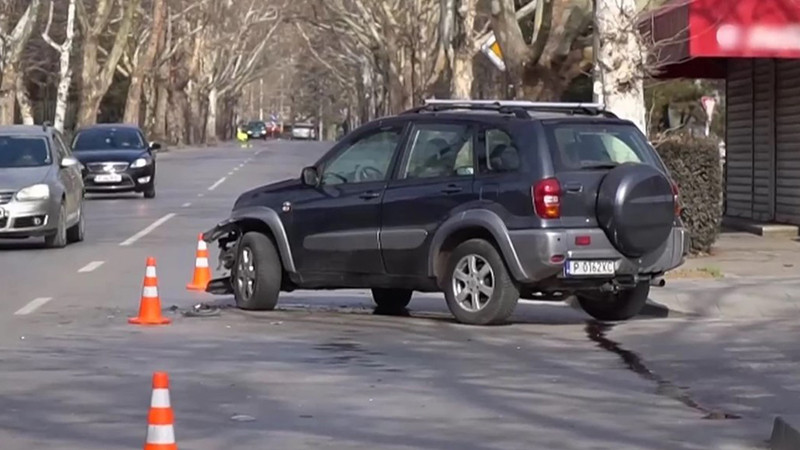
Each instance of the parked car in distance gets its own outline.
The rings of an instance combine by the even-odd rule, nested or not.
[[[0,127],[0,239],[22,239],[34,237],[44,237],[46,247],[60,248],[70,243],[84,240],[85,224],[83,203],[84,199],[84,185],[81,175],[81,164],[72,154],[61,133],[48,125],[40,126],[13,125]]]
[[[299,289],[369,288],[375,303],[386,310],[406,308],[414,291],[443,292],[447,305],[458,321],[471,324],[493,324],[507,321],[521,297],[563,299],[575,296],[586,313],[605,322],[629,319],[641,312],[652,286],[664,286],[663,274],[682,264],[690,242],[681,220],[677,189],[659,156],[636,125],[605,110],[602,105],[489,101],[430,101],[424,106],[393,117],[376,120],[348,134],[314,165],[304,168],[299,177],[252,189],[239,196],[229,217],[204,234],[204,239],[220,245],[220,263],[231,272],[210,282],[208,292],[233,295],[242,309],[272,310],[276,305],[280,291]]]
[[[291,138],[294,140],[309,140],[316,139],[316,128],[313,124],[309,123],[297,123],[292,125],[291,132]]]
[[[135,125],[123,124],[100,124],[77,130],[72,147],[74,154],[84,166],[83,175],[86,191],[100,193],[133,192],[143,193],[145,198],[154,198],[156,194],[156,152],[162,147],[157,142],[148,143],[141,129]]]

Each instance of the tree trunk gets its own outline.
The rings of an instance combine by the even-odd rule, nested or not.
[[[187,93],[189,105],[188,124],[188,144],[195,145],[202,141],[203,124],[202,103],[198,85],[194,82],[190,82],[187,88]]]
[[[169,103],[169,92],[165,82],[159,81],[157,84],[157,96],[154,114],[154,122],[152,132],[155,139],[163,140],[167,138],[167,110]]]
[[[170,143],[180,146],[185,145],[187,141],[186,133],[187,129],[186,123],[187,113],[187,101],[185,91],[178,89],[170,91],[169,100],[169,107],[167,110],[168,117],[166,122],[167,130],[167,138]]]
[[[157,99],[157,94],[155,85],[155,81],[153,77],[147,77],[143,86],[143,96],[145,104],[143,127],[148,133],[148,135],[151,134],[154,127],[154,122],[155,110]]]
[[[451,80],[451,94],[453,99],[469,99],[472,95],[472,87],[474,78],[473,63],[472,55],[463,52],[459,52],[454,56]]]
[[[6,66],[2,79],[0,82],[0,125],[9,125],[14,123],[16,107],[15,90],[16,90],[15,83],[17,77],[14,68]]]
[[[207,111],[205,135],[205,143],[212,145],[217,143],[217,116],[218,96],[216,87],[212,87],[209,91],[207,97]]]
[[[151,76],[150,72],[152,71],[158,48],[163,36],[165,16],[165,0],[154,0],[153,5],[153,23],[146,51],[143,58],[135,67],[132,73],[126,103],[124,118],[123,120],[127,123],[138,124],[140,119],[140,113],[143,85],[146,77]]]
[[[20,109],[20,115],[22,119],[22,123],[25,125],[34,125],[33,109],[24,80],[24,76],[20,74],[16,78],[16,99]]]
[[[595,20],[600,39],[597,66],[600,70],[602,93],[602,99],[608,109],[622,118],[630,120],[638,126],[642,132],[646,132],[646,114],[643,81],[646,74],[644,68],[646,50],[640,35],[635,31],[636,9],[636,0],[596,0]]]

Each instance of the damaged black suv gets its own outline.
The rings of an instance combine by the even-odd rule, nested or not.
[[[231,273],[210,283],[208,292],[234,296],[239,308],[266,311],[275,308],[281,290],[308,289],[369,288],[378,307],[401,309],[408,305],[414,291],[443,292],[450,310],[461,323],[492,324],[507,321],[520,298],[566,298],[574,295],[586,313],[600,320],[626,320],[641,312],[652,286],[663,286],[664,273],[683,264],[689,240],[679,217],[678,191],[660,158],[637,127],[594,104],[539,103],[514,101],[434,101],[408,112],[369,123],[346,136],[315,164],[303,169],[300,177],[260,187],[240,195],[229,218],[204,234],[205,241],[219,243],[221,264]]]

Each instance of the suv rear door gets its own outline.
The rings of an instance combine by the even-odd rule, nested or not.
[[[560,226],[567,228],[594,228],[598,226],[597,211],[598,190],[605,176],[615,167],[626,162],[641,163],[652,166],[666,174],[666,170],[655,152],[648,144],[645,137],[634,125],[619,121],[587,120],[574,119],[566,120],[542,121],[543,127],[561,191]]]
[[[426,275],[429,243],[436,229],[461,205],[477,199],[473,186],[475,169],[474,152],[476,128],[472,123],[447,120],[416,122],[411,128],[403,156],[399,161],[395,176],[390,182],[386,190],[383,201],[380,240],[384,263],[389,274],[411,276]]]

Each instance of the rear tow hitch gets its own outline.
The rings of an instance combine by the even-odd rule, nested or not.
[[[666,283],[666,280],[661,276],[657,276],[650,279],[650,285],[656,287],[664,287]]]

